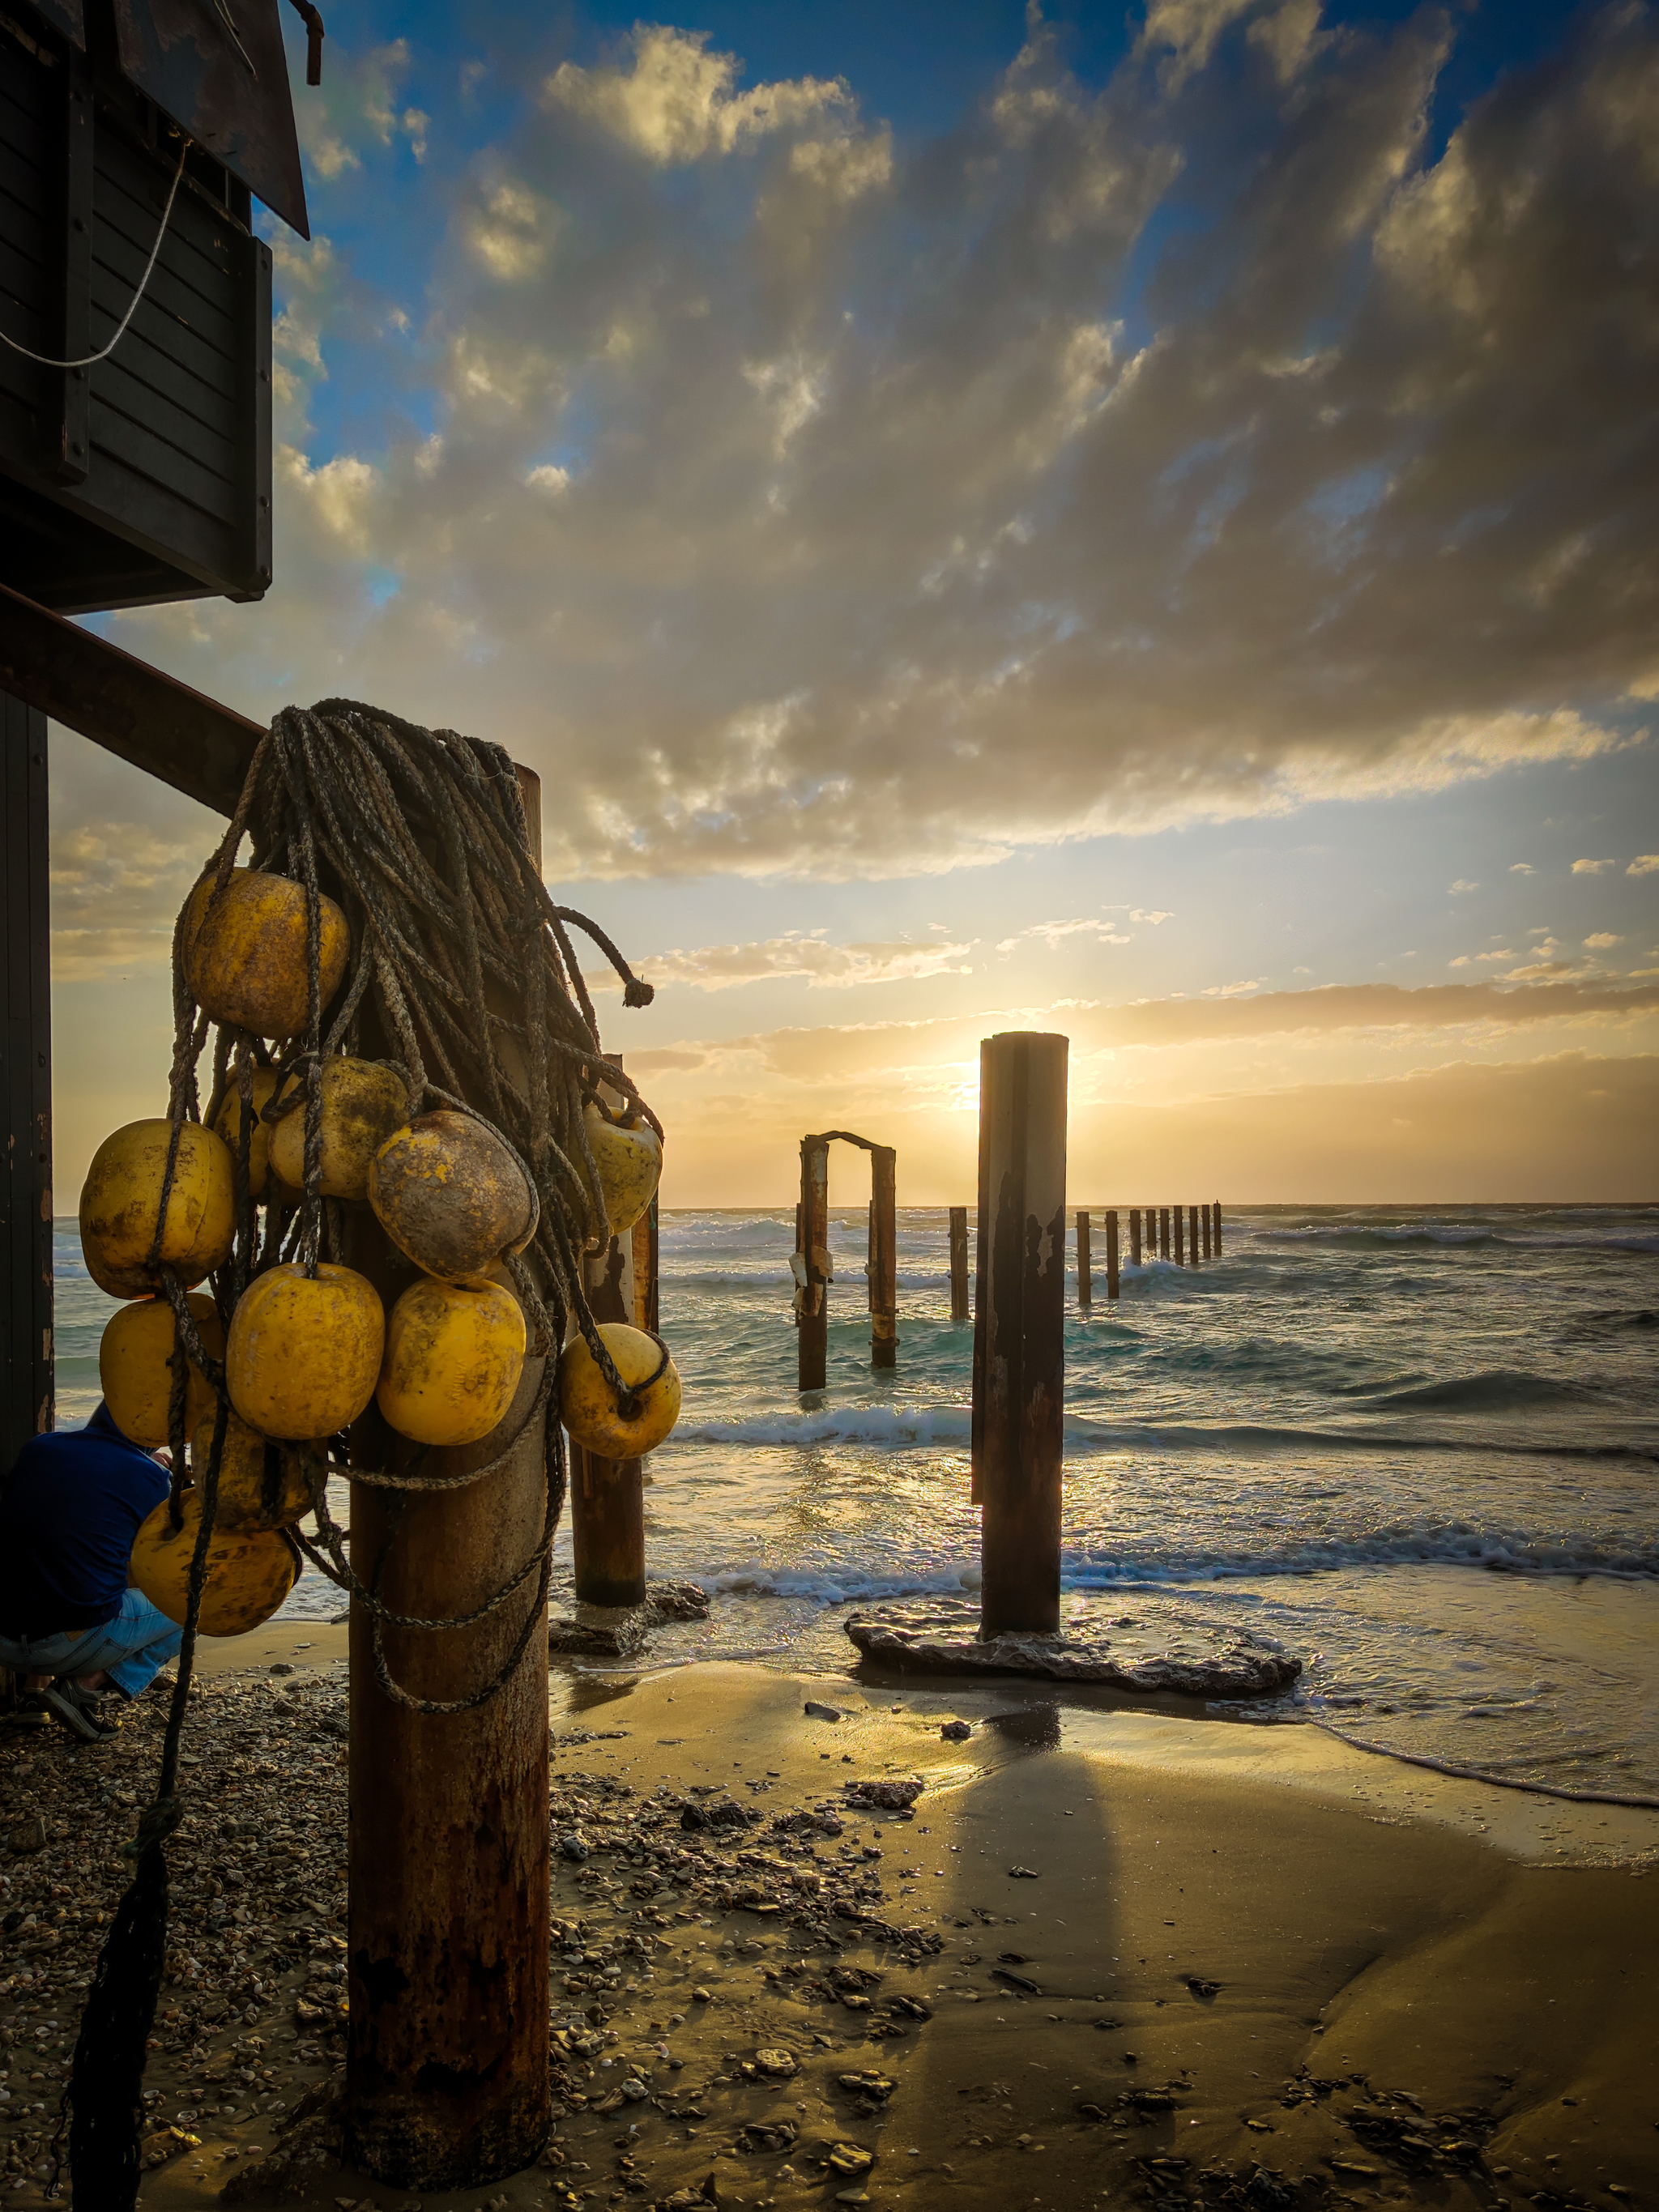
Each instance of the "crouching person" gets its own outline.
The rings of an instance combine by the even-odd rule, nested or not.
[[[101,1401],[84,1430],[39,1435],[23,1446],[0,1487],[0,1662],[24,1677],[17,1719],[38,1727],[53,1718],[84,1742],[100,1741],[117,1732],[104,1700],[131,1701],[179,1650],[182,1630],[128,1583],[131,1553],[140,1525],[169,1492],[167,1468],[119,1430]]]

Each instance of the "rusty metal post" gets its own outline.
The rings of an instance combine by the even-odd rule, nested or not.
[[[418,2191],[479,2186],[524,2168],[545,2142],[549,2122],[549,1746],[545,1639],[533,1632],[516,1671],[494,1698],[467,1712],[428,1714],[392,1700],[375,1679],[368,1615],[356,1601],[351,1606],[346,2126],[349,2153],[389,2187]],[[544,1422],[524,1423],[540,1383],[541,1361],[531,1358],[504,1422],[476,1444],[430,1452],[423,1472],[452,1475],[490,1462],[517,1437],[504,1466],[477,1487],[403,1497],[362,1483],[352,1486],[351,1555],[356,1571],[398,1612],[427,1620],[463,1617],[498,1590],[534,1551],[543,1529],[545,1490]],[[455,1631],[386,1628],[383,1643],[392,1679],[416,1698],[460,1701],[492,1679],[541,1601],[534,1577],[476,1626]],[[365,1208],[351,1210],[348,1257],[390,1302],[415,1274]],[[353,1463],[377,1468],[414,1449],[389,1433],[373,1404],[351,1434]],[[537,779],[520,769],[533,842],[539,846]]]
[[[633,1249],[634,1321],[635,1326],[653,1334],[659,1333],[659,1218],[658,1197],[653,1194],[649,1206],[632,1231]]]
[[[870,1291],[872,1317],[872,1360],[873,1368],[894,1368],[896,1364],[896,1151],[893,1147],[876,1146],[871,1151],[872,1180]]]
[[[1158,1209],[1158,1257],[1167,1261],[1170,1255],[1170,1209],[1166,1206]]]
[[[827,1298],[831,1273],[828,1246],[828,1137],[809,1135],[801,1139],[801,1197],[798,1237],[798,1388],[802,1393],[820,1390],[825,1387],[827,1359]]]
[[[1218,1259],[1221,1256],[1223,1249],[1222,1237],[1222,1212],[1219,1201],[1214,1201],[1212,1208],[1214,1254]]]
[[[1092,1302],[1092,1285],[1091,1264],[1091,1228],[1088,1211],[1077,1210],[1075,1218],[1078,1294],[1079,1308],[1085,1311],[1091,1309]]]
[[[1139,1268],[1142,1263],[1141,1210],[1138,1206],[1129,1209],[1129,1222],[1132,1265]]]
[[[1051,1632],[1059,1626],[1064,1374],[1066,1124],[1068,1040],[1060,1035],[1006,1032],[982,1042],[980,1104],[979,1200],[972,1428],[973,1499],[981,1507],[981,1636],[1008,1631]]]
[[[1183,1230],[1183,1214],[1182,1207],[1178,1205],[1173,1208],[1174,1260],[1176,1265],[1181,1267],[1186,1264],[1184,1251]]]
[[[571,1443],[570,1509],[575,1596],[580,1601],[608,1607],[640,1605],[647,1593],[643,1513],[643,1462],[636,1458],[613,1462],[592,1454]],[[611,1238],[605,1249],[584,1260],[585,1290],[595,1322],[636,1324],[634,1235]],[[601,1095],[613,1109],[623,1105],[622,1096],[602,1085]]]
[[[949,1208],[949,1248],[951,1320],[957,1322],[971,1318],[968,1279],[968,1210],[965,1206]]]
[[[1109,1301],[1117,1300],[1120,1297],[1119,1228],[1118,1214],[1115,1210],[1109,1210],[1105,1217],[1107,1243],[1107,1295]]]

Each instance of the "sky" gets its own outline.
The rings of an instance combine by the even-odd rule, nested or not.
[[[320,91],[306,88],[299,21],[288,27],[313,238],[260,218],[276,257],[276,584],[257,606],[206,601],[93,619],[115,641],[253,716],[342,693],[501,742],[542,774],[548,879],[612,933],[658,992],[644,1012],[600,993],[601,1023],[667,1125],[665,1204],[773,1205],[793,1195],[803,1132],[845,1126],[897,1146],[900,1204],[972,1200],[979,1040],[1002,1029],[1060,1030],[1071,1038],[1069,1182],[1074,1203],[1652,1200],[1659,1166],[1659,15],[1651,6],[1187,0],[1022,9],[1001,0],[727,0],[642,21],[628,8],[334,3]],[[213,817],[66,732],[53,732],[57,1190],[67,1208],[103,1133],[165,1102],[171,917],[219,834]],[[836,1151],[831,1200],[859,1203],[868,1168]]]

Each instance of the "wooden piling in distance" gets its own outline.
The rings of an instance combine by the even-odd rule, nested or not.
[[[1214,1201],[1212,1206],[1213,1221],[1213,1238],[1215,1256],[1220,1258],[1223,1250],[1222,1234],[1222,1212],[1219,1201]]]
[[[655,1334],[659,1331],[659,1216],[658,1198],[654,1194],[647,1208],[633,1230],[634,1325]]]
[[[1199,1209],[1199,1214],[1201,1224],[1203,1255],[1204,1261],[1208,1261],[1212,1257],[1212,1222],[1210,1207],[1206,1206]]]
[[[1085,1311],[1091,1308],[1092,1294],[1090,1216],[1087,1210],[1078,1210],[1075,1218],[1078,1293],[1079,1307]]]
[[[1166,1206],[1158,1209],[1158,1248],[1160,1258],[1167,1261],[1170,1256],[1170,1209]]]
[[[1142,1243],[1141,1210],[1137,1206],[1129,1208],[1130,1253],[1131,1264],[1138,1268],[1142,1265]]]
[[[1194,1267],[1200,1266],[1200,1236],[1199,1218],[1200,1209],[1196,1205],[1189,1207],[1188,1220],[1188,1246],[1190,1255],[1189,1264]]]
[[[1177,1205],[1173,1209],[1173,1256],[1176,1266],[1185,1266],[1183,1232],[1183,1215],[1182,1207]]]
[[[872,1147],[871,1241],[869,1283],[872,1320],[872,1362],[873,1369],[893,1368],[896,1364],[896,1151],[891,1146]]]
[[[828,1136],[807,1135],[801,1139],[801,1199],[798,1214],[798,1245],[805,1279],[801,1288],[798,1340],[798,1389],[803,1393],[820,1390],[825,1387],[827,1359],[827,1290],[830,1274],[828,1245]]]
[[[969,1291],[969,1261],[968,1210],[965,1206],[949,1208],[949,1256],[951,1293],[951,1317],[954,1322],[971,1319]]]
[[[1051,1632],[1059,1627],[1064,1376],[1066,1119],[1068,1040],[1059,1035],[1006,1033],[983,1041],[981,1064],[978,1222],[972,1428],[972,1498],[981,1508],[981,1636],[1009,1631]]]
[[[529,1624],[532,1633],[517,1669],[493,1698],[470,1711],[428,1713],[392,1700],[377,1681],[369,1618],[361,1602],[351,1605],[347,1942],[349,2012],[343,2116],[349,2154],[390,2190],[433,2191],[478,2187],[528,2166],[548,2136],[550,1884],[546,1641],[533,1623],[542,1599],[533,1575],[483,1620],[451,1631],[384,1627],[384,1652],[392,1679],[413,1697],[446,1704],[464,1699],[491,1680]],[[350,1548],[354,1570],[397,1612],[429,1620],[463,1618],[502,1588],[541,1540],[545,1494],[544,1422],[527,1419],[539,1387],[543,1361],[532,1356],[503,1422],[475,1444],[430,1451],[422,1471],[442,1478],[487,1465],[512,1444],[505,1465],[475,1486],[398,1495],[362,1482],[352,1486]],[[392,1247],[368,1207],[348,1208],[346,1262],[372,1280],[388,1306],[418,1272]],[[415,1449],[392,1435],[373,1402],[350,1434],[352,1463],[373,1468],[406,1462]],[[532,771],[519,770],[533,851],[539,859],[539,784]],[[394,1049],[364,1006],[361,1049],[371,1056]],[[525,1081],[508,1035],[499,1044],[507,1072]]]
[[[1107,1295],[1109,1301],[1118,1300],[1120,1294],[1119,1225],[1117,1211],[1107,1210],[1105,1217],[1107,1247]]]
[[[570,1449],[570,1519],[575,1595],[580,1601],[606,1607],[631,1607],[643,1602],[647,1581],[643,1518],[643,1462],[636,1458],[617,1462],[599,1457],[572,1443]],[[611,1237],[602,1251],[584,1257],[585,1291],[595,1322],[638,1325],[635,1267],[635,1233],[631,1231],[626,1238]],[[613,1108],[623,1103],[621,1096],[601,1085],[601,1097]]]

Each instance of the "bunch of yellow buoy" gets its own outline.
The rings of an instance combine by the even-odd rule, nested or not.
[[[198,1626],[211,1636],[241,1633],[275,1613],[293,1586],[297,1553],[285,1533],[313,1506],[306,1461],[320,1467],[331,1441],[376,1403],[391,1430],[422,1446],[466,1446],[499,1426],[518,1393],[527,1348],[525,1316],[505,1265],[536,1233],[538,1197],[516,1154],[487,1123],[459,1111],[410,1115],[404,1079],[394,1068],[341,1054],[320,1064],[319,1188],[324,1197],[370,1206],[392,1243],[423,1272],[386,1312],[372,1283],[343,1265],[275,1264],[252,1277],[223,1326],[216,1302],[191,1289],[226,1265],[234,1243],[236,1164],[244,1107],[234,1084],[210,1127],[186,1121],[175,1133],[168,1120],[139,1121],[113,1133],[95,1153],[81,1198],[80,1228],[85,1265],[95,1283],[125,1303],[106,1325],[99,1355],[103,1394],[118,1427],[147,1449],[166,1443],[174,1363],[185,1358],[159,1270],[175,1272],[205,1358],[222,1364],[228,1405]],[[281,1045],[307,1026],[307,893],[287,878],[236,868],[216,898],[209,876],[187,900],[180,937],[185,981],[211,1018]],[[562,1419],[574,1440],[606,1458],[637,1457],[663,1442],[678,1416],[680,1380],[655,1338],[610,1324],[600,1332],[626,1392],[621,1404],[579,1335],[561,1358]],[[265,1206],[299,1205],[306,1180],[307,1092],[300,1073],[263,1066],[253,1071],[247,1155],[249,1198]],[[650,1203],[661,1168],[660,1139],[641,1121],[589,1107],[586,1121],[611,1234],[628,1231]],[[203,1507],[200,1486],[185,1491],[181,1527],[163,1503],[139,1529],[131,1568],[132,1582],[169,1617],[183,1622]],[[209,1377],[187,1361],[185,1417],[193,1471],[205,1469],[220,1414]],[[344,914],[320,898],[321,1000],[338,989],[350,947]]]

